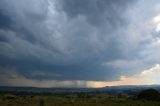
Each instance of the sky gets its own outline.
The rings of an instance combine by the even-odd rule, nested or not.
[[[160,84],[160,4],[160,0],[0,0],[0,86],[22,86],[45,87],[98,87],[122,85],[141,85]]]

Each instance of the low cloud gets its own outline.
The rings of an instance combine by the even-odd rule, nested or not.
[[[103,81],[93,81],[75,80],[66,80],[62,81],[54,80],[37,80],[29,79],[17,73],[13,70],[8,73],[4,68],[2,71],[0,71],[1,76],[0,85],[7,86],[25,86],[42,87],[75,87],[79,88],[86,87],[93,87],[93,88],[109,86],[126,85],[145,85],[156,84],[160,84],[159,76],[160,74],[160,65],[158,64],[157,64],[152,67],[142,71],[139,73],[135,74],[131,76],[121,76],[119,80],[115,81],[109,81],[111,82]]]

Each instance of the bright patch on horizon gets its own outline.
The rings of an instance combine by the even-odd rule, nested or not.
[[[134,76],[122,76],[120,77],[120,81],[115,81],[111,83],[112,82],[108,82],[112,85],[145,85],[156,84],[160,84],[160,78],[159,80],[160,74],[160,64],[157,64],[152,67],[148,69],[142,71],[141,73],[133,75]]]
[[[97,81],[98,82],[91,81],[87,83],[89,87],[99,87],[110,86],[125,85],[147,85],[156,84],[160,84],[160,78],[159,80],[160,74],[160,64],[157,64],[152,67],[148,69],[142,71],[141,73],[130,76],[121,76],[119,81],[103,82],[99,82]]]

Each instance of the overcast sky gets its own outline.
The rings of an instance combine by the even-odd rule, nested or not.
[[[47,87],[96,87],[116,85],[145,84],[160,84],[159,76],[160,78],[160,1],[158,0],[0,0],[0,86],[24,86]]]

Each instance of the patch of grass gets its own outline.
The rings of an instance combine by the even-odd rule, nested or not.
[[[160,102],[158,101],[152,101],[140,100],[136,100],[124,98],[113,98],[115,97],[109,98],[110,97],[106,98],[104,95],[104,99],[101,95],[101,97],[87,98],[67,98],[63,97],[45,96],[32,96],[34,97],[28,96],[15,96],[13,95],[9,97],[7,96],[0,96],[0,106],[160,106]]]

